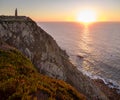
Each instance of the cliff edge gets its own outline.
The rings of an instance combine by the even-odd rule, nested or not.
[[[67,82],[73,86],[79,91],[86,95],[87,99],[90,100],[108,100],[108,99],[100,89],[94,85],[92,81],[87,77],[85,76],[80,72],[77,69],[73,64],[71,64],[65,51],[61,50],[54,39],[44,31],[44,30],[37,26],[37,24],[28,17],[23,16],[16,17],[18,18],[7,16],[0,16],[0,38],[4,41],[10,45],[15,47],[18,49],[32,61],[35,66],[36,66],[40,73],[47,75],[51,77],[63,80]]]

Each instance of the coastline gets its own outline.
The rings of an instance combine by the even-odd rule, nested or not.
[[[113,81],[111,80],[106,80],[103,78],[99,76],[94,76],[90,73],[82,70],[78,67],[77,67],[79,71],[81,71],[84,75],[88,76],[99,89],[110,99],[108,100],[120,100],[120,86]],[[80,61],[84,59],[84,57],[80,55],[80,57],[78,54],[77,58],[78,57]],[[71,63],[73,63],[76,67],[77,65],[71,61]]]
[[[89,73],[81,71],[82,70],[78,69],[80,71],[85,75],[89,77],[98,88],[110,99],[108,100],[120,100],[120,89],[117,88],[116,84],[113,83],[115,82],[110,81],[112,82],[107,81],[102,78],[98,76],[94,76]]]
[[[95,85],[99,87],[104,94],[111,100],[120,100],[120,94],[116,91],[118,90],[114,88],[110,88],[107,84],[106,85],[102,79],[92,79]]]
[[[120,100],[120,85],[115,82],[114,81],[109,79],[105,79],[99,76],[95,76],[90,73],[91,72],[87,72],[83,70],[82,70],[78,67],[78,70],[82,72],[82,73],[90,78],[94,83],[97,87],[99,87],[102,92],[106,95],[107,95],[107,97],[111,100]],[[84,56],[78,55],[77,56],[81,62],[81,60],[84,60]],[[78,65],[73,64],[76,66],[78,66]]]

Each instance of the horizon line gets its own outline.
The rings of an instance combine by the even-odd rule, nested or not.
[[[69,22],[67,23],[72,22],[78,23],[82,23],[84,22],[72,21],[35,21],[38,22]],[[120,21],[96,21],[95,22],[91,22],[89,23],[94,23],[107,22],[120,22]]]

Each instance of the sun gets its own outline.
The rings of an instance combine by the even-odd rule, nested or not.
[[[83,10],[85,11],[82,11],[78,14],[77,19],[78,22],[86,23],[90,23],[95,22],[97,18],[96,17],[96,13],[93,11],[87,10]]]

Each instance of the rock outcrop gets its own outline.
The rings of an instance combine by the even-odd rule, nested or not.
[[[24,16],[12,17],[1,16],[0,19],[0,38],[10,45],[11,45],[17,48],[18,49],[29,58],[38,69],[40,73],[59,79],[61,79],[67,82],[73,86],[79,91],[86,95],[89,100],[108,100],[106,96],[100,90],[100,89],[95,86],[89,78],[85,76],[80,72],[78,71],[76,67],[72,65],[69,61],[68,55],[62,50],[60,48],[57,44],[55,40],[42,29],[39,27],[38,27],[36,23],[29,18]]]

